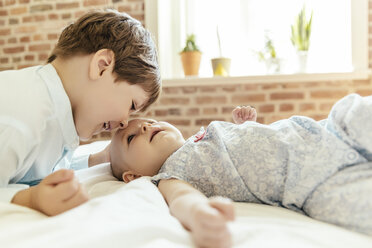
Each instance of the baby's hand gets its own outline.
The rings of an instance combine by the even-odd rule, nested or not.
[[[234,207],[231,200],[225,198],[219,197],[210,198],[208,202],[204,202],[195,206],[196,207],[192,210],[191,229],[192,236],[197,247],[211,247],[215,248],[224,247],[231,247],[232,243],[231,234],[227,226],[227,221],[234,221]]]
[[[245,122],[246,121],[256,121],[257,117],[257,114],[256,109],[250,106],[237,106],[232,112],[232,116],[235,124],[241,124]]]
[[[51,174],[41,181],[39,185],[32,187],[31,196],[31,207],[47,215],[52,216],[56,215],[78,206],[88,200],[88,195],[87,193],[73,173],[73,171],[69,170],[62,169],[55,172]]]

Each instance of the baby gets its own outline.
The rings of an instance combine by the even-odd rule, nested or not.
[[[334,105],[327,119],[319,122],[303,116],[295,116],[267,125],[256,123],[256,111],[250,107],[236,108],[233,112],[234,123],[214,121],[208,127],[185,141],[178,129],[168,123],[145,119],[137,119],[130,121],[126,129],[118,130],[112,140],[110,152],[113,174],[118,178],[128,182],[142,176],[152,176],[152,180],[158,187],[168,204],[171,212],[191,232],[197,246],[214,247],[227,247],[231,245],[231,237],[226,225],[227,221],[234,219],[233,205],[225,198],[206,198],[213,196],[222,196],[236,201],[260,203],[284,207],[320,220],[372,235],[372,162],[372,96],[364,97],[353,94],[342,99]]]

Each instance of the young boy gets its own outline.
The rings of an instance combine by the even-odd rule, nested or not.
[[[79,205],[87,200],[87,195],[71,171],[59,168],[68,168],[77,169],[88,166],[88,157],[81,158],[70,165],[72,153],[79,144],[79,139],[84,141],[101,132],[126,127],[129,114],[144,110],[156,100],[160,94],[161,82],[155,46],[148,31],[144,29],[140,22],[125,14],[112,10],[89,12],[64,29],[46,65],[11,71],[0,72],[0,200],[29,207],[48,215],[55,215]],[[108,150],[89,158],[89,166],[109,160]],[[36,185],[28,188],[18,186],[21,184]]]
[[[152,178],[168,203],[171,213],[180,220],[183,225],[192,232],[193,237],[197,244],[204,247],[229,247],[231,240],[225,223],[235,217],[232,204],[221,198],[208,199],[203,195],[227,197],[235,201],[261,203],[288,208],[316,219],[345,227],[360,232],[372,235],[372,149],[372,96],[363,98],[353,93],[335,104],[327,119],[319,122],[306,117],[296,116],[266,126],[252,121],[247,121],[240,125],[216,121],[211,123],[206,130],[201,132],[185,141],[179,131],[168,123],[138,119],[131,121],[126,129],[117,131],[112,140],[110,155],[113,174],[127,182],[142,176],[156,176]],[[234,121],[242,110],[233,111]],[[253,120],[249,117],[242,120]]]

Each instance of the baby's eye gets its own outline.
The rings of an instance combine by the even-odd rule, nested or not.
[[[130,144],[135,135],[129,135],[127,139],[128,145]]]

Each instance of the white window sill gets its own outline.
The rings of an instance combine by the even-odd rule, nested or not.
[[[292,74],[262,75],[252,76],[230,77],[211,77],[207,78],[193,77],[189,77],[174,79],[163,79],[163,87],[177,87],[200,86],[209,86],[246,84],[267,83],[285,83],[316,82],[333,81],[356,80],[365,80],[369,78],[371,74],[371,70],[368,69],[364,70],[352,72],[332,73],[318,73]]]

